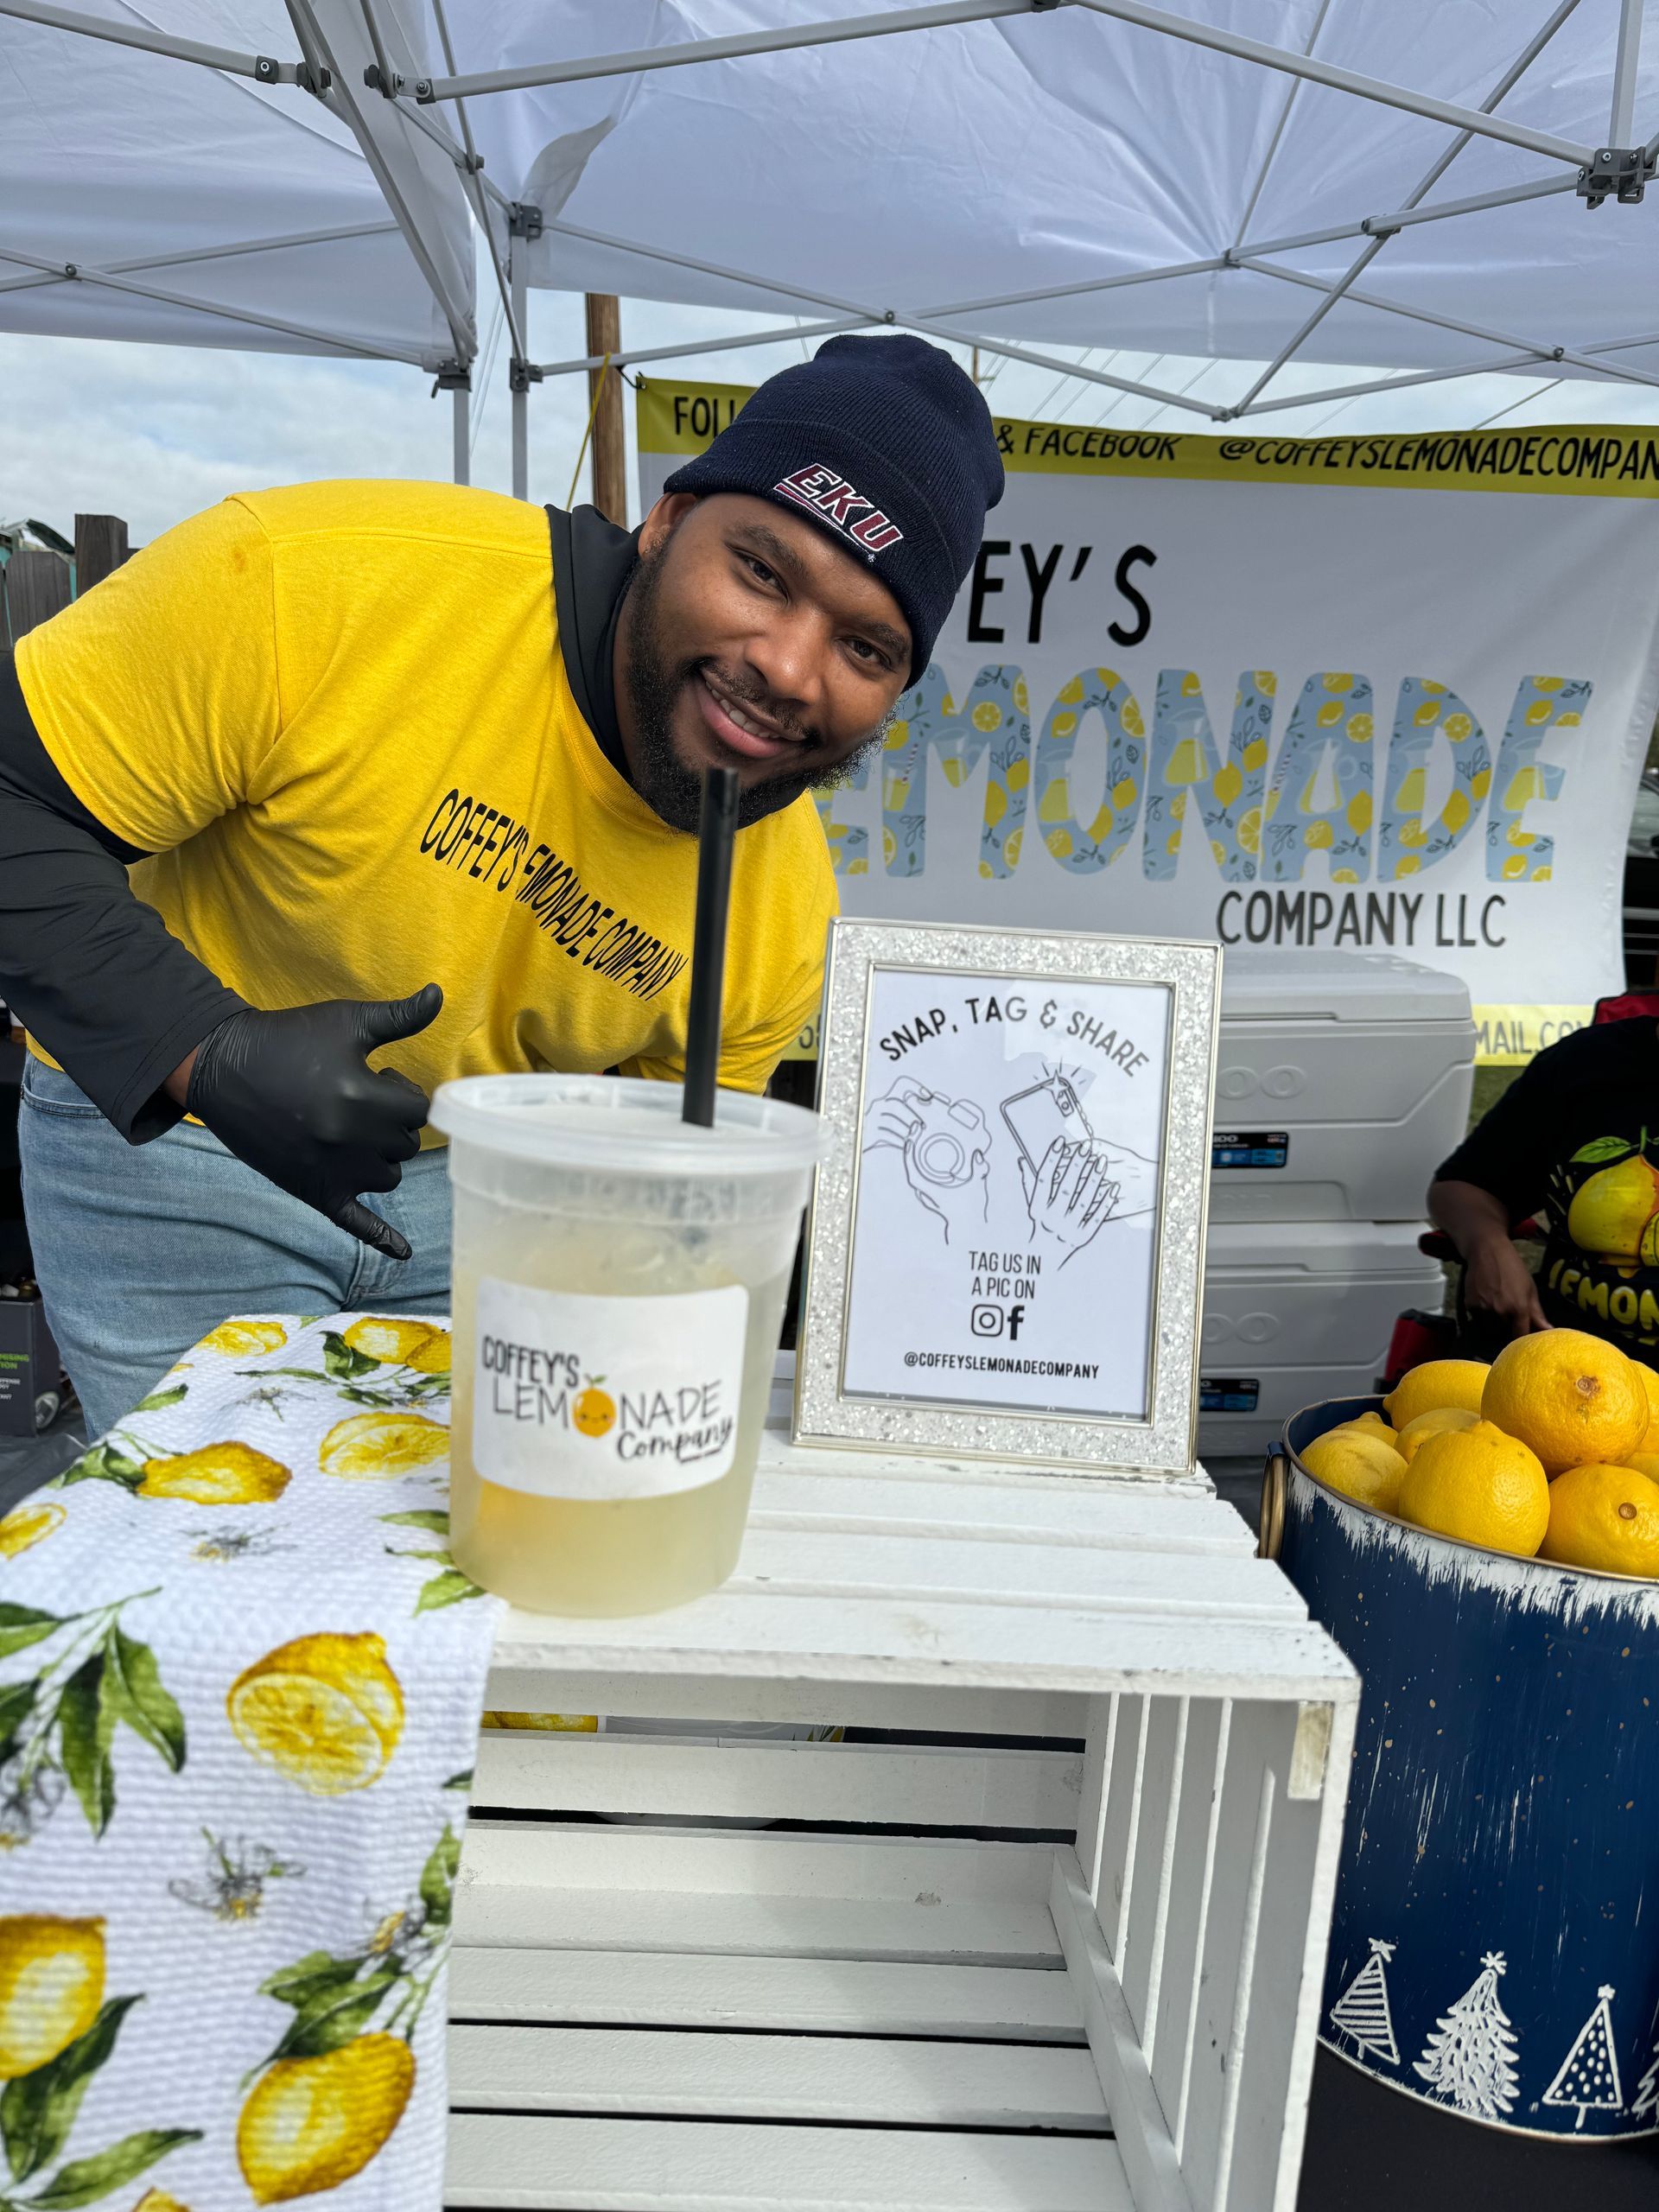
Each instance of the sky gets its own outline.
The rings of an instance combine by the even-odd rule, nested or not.
[[[0,335],[0,523],[34,516],[71,535],[77,511],[124,515],[135,545],[235,491],[337,476],[447,477],[452,450],[451,400],[431,396],[430,378],[404,365],[60,338]],[[1412,431],[1502,420],[1512,427],[1555,421],[1659,420],[1659,387],[1488,375],[1284,410],[1262,417],[1262,427],[1284,435]],[[1205,431],[1216,428],[1204,417],[1045,370],[981,356],[994,410],[1037,419]],[[531,498],[560,504],[588,495],[587,467],[575,470],[588,409],[585,377],[548,380],[531,393]],[[1051,347],[1055,356],[1225,403],[1247,389],[1261,365]],[[624,346],[652,346],[777,325],[777,319],[628,300],[621,305]],[[492,372],[474,411],[473,482],[505,491],[511,488],[505,351],[497,338]],[[776,344],[653,364],[649,374],[750,384],[803,357],[803,343]],[[531,355],[545,362],[585,353],[580,296],[538,291],[531,296]],[[1348,380],[1349,372],[1316,364],[1285,371],[1279,390],[1325,391]],[[480,271],[481,358],[489,354],[493,283]],[[1356,364],[1353,381],[1376,373]]]

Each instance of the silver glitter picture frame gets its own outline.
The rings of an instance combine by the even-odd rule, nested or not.
[[[818,1104],[826,1137],[809,1217],[791,1435],[798,1443],[1023,1464],[1062,1474],[1184,1477],[1194,1465],[1200,1320],[1221,974],[1221,948],[1212,944],[896,921],[838,919],[831,927],[820,1029]],[[886,972],[984,981],[988,989],[1102,983],[1163,987],[1170,994],[1150,1287],[1149,1355],[1143,1417],[1028,1409],[975,1401],[970,1376],[948,1399],[849,1391],[845,1386],[865,1114],[888,1069],[873,1067],[877,979]]]

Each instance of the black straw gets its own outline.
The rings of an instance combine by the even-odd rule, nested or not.
[[[733,856],[739,799],[739,780],[735,770],[715,766],[705,771],[700,816],[698,869],[683,1113],[685,1123],[713,1127],[721,1039],[724,966]]]

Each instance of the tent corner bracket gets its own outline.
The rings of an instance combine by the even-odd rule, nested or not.
[[[513,237],[533,240],[543,235],[543,212],[539,206],[528,202],[512,202],[509,210],[509,232]]]
[[[440,364],[436,372],[432,391],[433,397],[442,391],[471,391],[472,382],[470,365],[458,359],[451,359]]]
[[[1642,202],[1646,185],[1655,176],[1656,157],[1645,146],[1634,146],[1598,149],[1590,162],[1578,169],[1577,194],[1592,211],[1611,197],[1627,206]]]
[[[513,394],[527,393],[531,384],[538,384],[543,380],[544,372],[542,367],[524,359],[513,358],[509,364],[509,390]]]

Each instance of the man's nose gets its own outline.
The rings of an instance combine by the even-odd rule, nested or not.
[[[774,702],[809,712],[822,700],[823,690],[823,660],[829,644],[823,622],[804,611],[794,611],[753,633],[747,642],[744,657]]]

